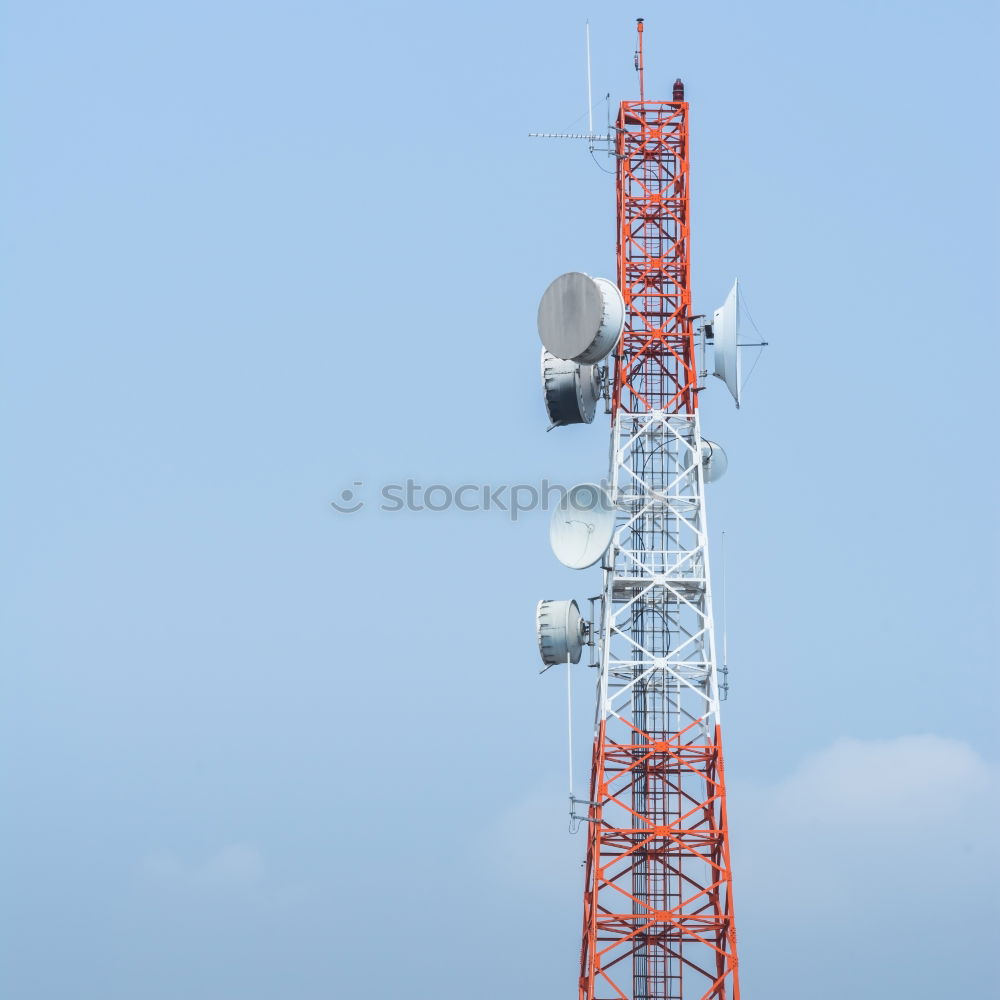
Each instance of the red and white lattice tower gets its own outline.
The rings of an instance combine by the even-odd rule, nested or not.
[[[739,1000],[739,988],[720,717],[720,686],[714,634],[705,503],[706,455],[699,422],[696,347],[691,304],[688,107],[680,80],[673,85],[672,101],[645,99],[640,21],[637,60],[640,100],[622,102],[612,136],[617,169],[617,281],[625,303],[625,324],[615,353],[611,391],[612,427],[610,493],[617,519],[612,541],[603,558],[603,595],[591,634],[599,668],[595,735],[586,828],[588,836],[579,983],[579,1000]]]

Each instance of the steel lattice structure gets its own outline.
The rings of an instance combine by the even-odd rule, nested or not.
[[[697,395],[698,384],[690,288],[688,109],[679,80],[671,102],[644,100],[639,25],[640,101],[622,102],[616,124],[618,277],[628,313],[616,360],[612,401],[611,491],[619,515],[614,540],[605,561],[601,620],[597,629],[600,669],[590,794],[579,995],[582,1000],[739,1000],[739,991],[716,662]]]

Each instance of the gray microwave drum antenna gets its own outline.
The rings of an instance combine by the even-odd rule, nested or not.
[[[550,545],[558,560],[568,567],[574,569],[584,569],[595,564],[601,559],[611,543],[616,523],[616,510],[611,504],[606,491],[599,485],[587,483],[571,487],[553,512],[550,522]]]
[[[740,351],[738,345],[739,321],[739,283],[737,278],[722,307],[714,311],[712,327],[714,342],[714,374],[725,382],[739,409],[742,381]]]
[[[576,602],[572,600],[555,601],[551,600],[543,600],[538,603],[536,611],[536,625],[539,650],[542,661],[548,666],[569,662],[578,663],[587,638],[587,628]]]
[[[596,367],[592,365],[583,365],[555,357],[543,348],[541,355],[541,374],[545,404],[552,426],[561,426],[592,422],[601,393],[600,381]]]
[[[621,336],[625,320],[625,304],[621,293],[614,283],[604,278],[594,278],[582,272],[570,272],[555,279],[543,294],[538,311],[538,329],[541,340],[546,349],[558,358],[589,365],[600,361],[613,351]]]
[[[704,482],[709,483],[716,481],[722,477],[728,468],[728,459],[725,452],[719,444],[703,438],[701,442],[701,460]]]

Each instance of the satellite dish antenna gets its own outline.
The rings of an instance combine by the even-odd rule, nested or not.
[[[738,345],[739,319],[739,283],[737,278],[722,307],[714,311],[712,327],[715,348],[714,355],[714,374],[726,383],[739,409],[742,382],[740,352]]]
[[[574,600],[555,601],[551,600],[543,600],[538,603],[536,611],[536,627],[540,656],[546,667],[568,662],[578,663],[587,637],[588,628]]]
[[[613,351],[621,336],[625,320],[625,304],[621,293],[614,283],[604,278],[594,278],[582,272],[570,272],[555,279],[543,294],[538,311],[538,330],[542,343],[549,352],[558,358],[583,364],[592,364],[601,360]]]
[[[704,482],[709,483],[716,481],[724,475],[728,467],[728,459],[725,452],[719,444],[703,438],[700,445],[701,455],[701,460]]]
[[[581,365],[575,362],[559,359],[543,348],[541,354],[541,367],[542,383],[546,409],[553,427],[592,422],[601,393],[600,379],[595,365]]]
[[[550,523],[550,544],[557,559],[569,568],[584,569],[598,562],[609,547],[615,530],[616,512],[603,488],[595,484],[586,483],[575,486],[569,490],[553,513]]]

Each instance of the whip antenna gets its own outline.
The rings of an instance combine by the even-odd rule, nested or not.
[[[588,133],[593,134],[593,117],[592,110],[593,106],[592,97],[591,68],[590,24],[588,20],[585,27],[586,43],[587,79],[587,97],[588,119]]]

